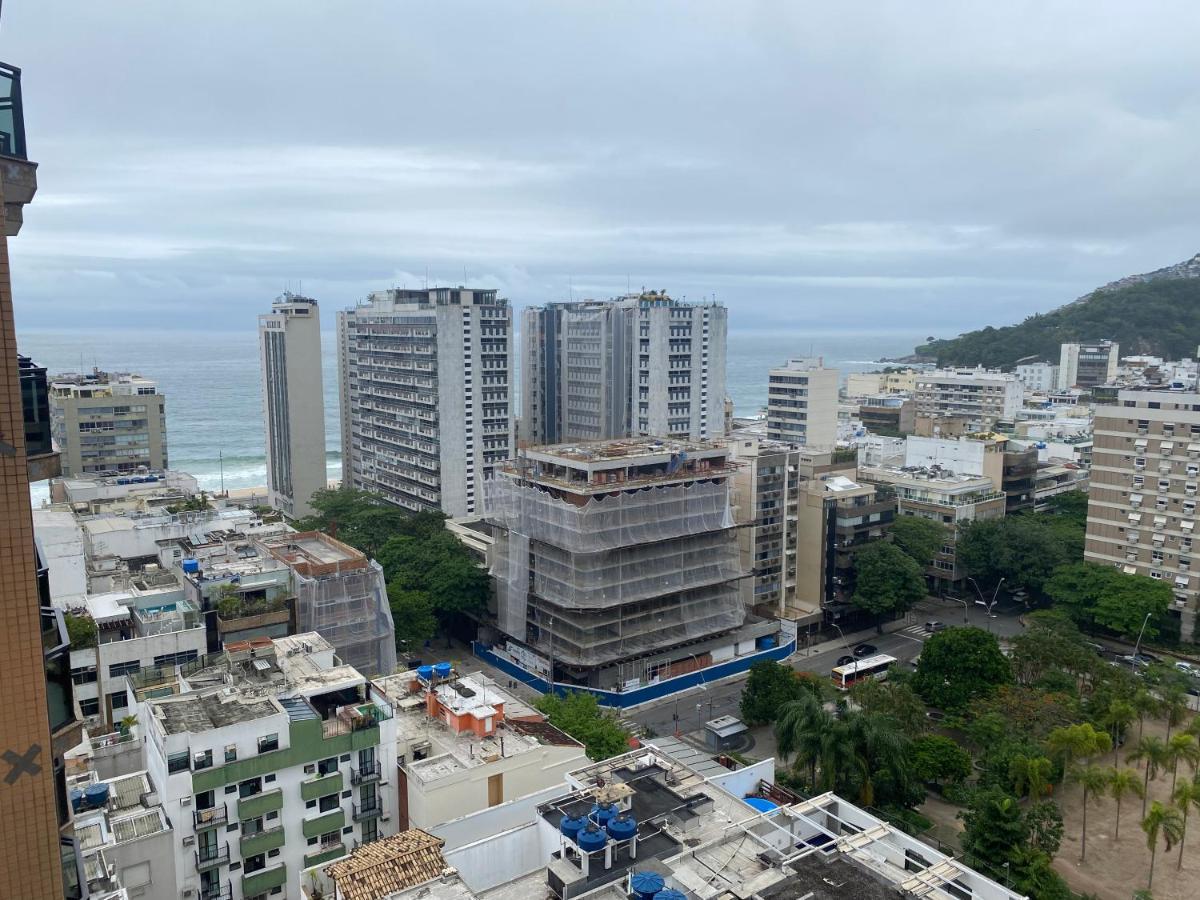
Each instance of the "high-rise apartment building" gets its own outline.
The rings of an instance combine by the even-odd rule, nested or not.
[[[482,512],[483,482],[490,478],[497,463],[512,457],[514,448],[511,377],[512,325],[509,303],[494,290],[462,288],[393,289],[372,293],[364,304],[338,314],[343,480],[344,486],[376,492],[392,503],[413,510],[441,510],[452,517]]]
[[[1085,552],[1086,560],[1121,567],[1126,573],[1144,575],[1167,582],[1176,593],[1171,614],[1178,619],[1181,640],[1195,642],[1197,609],[1200,602],[1200,571],[1194,557],[1197,496],[1200,486],[1200,394],[1146,389],[1120,390],[1115,404],[1096,408],[1095,413]]]
[[[1119,363],[1119,343],[1108,340],[1101,341],[1065,343],[1061,345],[1057,379],[1057,386],[1060,390],[1076,387],[1085,389],[1104,384],[1116,376]]]
[[[654,291],[610,300],[557,303],[526,309],[522,315],[522,442],[527,446],[617,438],[631,434],[654,435],[701,440],[724,433],[726,308],[716,303],[688,304]]]
[[[1015,375],[977,368],[939,370],[921,373],[917,376],[914,395],[917,417],[951,417],[961,420],[964,430],[973,432],[990,430],[1000,421],[1013,421],[1023,402],[1024,387]]]
[[[769,439],[824,449],[831,449],[836,445],[838,408],[838,370],[824,367],[822,357],[791,359],[783,367],[770,369],[768,384],[767,433]]]
[[[64,476],[98,473],[125,473],[143,470],[161,470],[168,467],[165,409],[165,400],[154,381],[137,374],[105,372],[95,368],[91,374],[63,374],[50,377],[50,407],[53,438],[61,454],[61,469]]]
[[[271,313],[259,315],[259,335],[266,444],[268,502],[289,517],[299,518],[311,514],[310,500],[314,492],[326,487],[324,402],[319,309],[316,300],[288,293],[274,300]]]
[[[39,592],[39,569],[33,537],[29,477],[7,242],[20,231],[25,203],[31,202],[36,189],[36,164],[27,160],[19,69],[0,63],[0,193],[4,202],[0,222],[0,555],[0,681],[4,686],[7,710],[3,728],[3,775],[0,779],[0,840],[5,848],[0,860],[0,897],[54,898],[63,896],[63,873],[59,826],[66,822],[65,797],[55,778],[61,774],[57,742],[50,721],[64,699],[58,684],[49,685],[50,653],[60,645],[58,629],[45,629]]]

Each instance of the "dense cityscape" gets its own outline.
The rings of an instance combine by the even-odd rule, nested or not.
[[[9,703],[0,750],[0,898],[254,900],[1190,900],[1200,896],[1200,839],[1187,831],[1200,806],[1200,573],[1192,554],[1200,478],[1200,255],[1141,274],[1110,272],[1115,280],[1015,324],[926,339],[906,354],[842,366],[814,351],[735,361],[729,335],[757,324],[735,299],[687,299],[683,288],[565,289],[552,301],[467,277],[400,287],[385,272],[365,294],[288,290],[255,298],[263,484],[232,486],[176,464],[169,374],[132,364],[118,339],[91,365],[47,365],[15,322],[21,282],[10,274],[47,180],[27,145],[21,69],[0,63],[0,353],[0,591],[5,623],[0,673]],[[762,409],[738,409],[730,393],[733,364],[756,370]],[[336,411],[322,359],[336,352]],[[207,453],[223,462],[221,436],[214,428]],[[205,402],[223,408],[219,383]]]

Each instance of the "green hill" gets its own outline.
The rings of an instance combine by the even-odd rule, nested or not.
[[[936,358],[939,365],[983,365],[987,367],[1010,368],[1021,358],[1033,356],[1057,363],[1063,342],[1109,339],[1119,341],[1122,355],[1148,354],[1173,359],[1195,356],[1200,337],[1200,253],[1190,261],[1143,275],[1131,276],[1104,286],[1073,302],[1048,313],[1031,316],[1019,324],[997,328],[990,326],[949,339],[936,339],[916,348],[915,355]]]

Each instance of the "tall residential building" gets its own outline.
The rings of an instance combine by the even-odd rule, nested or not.
[[[782,367],[769,370],[767,421],[767,437],[772,440],[794,443],[820,449],[831,449],[836,446],[838,407],[838,370],[824,367],[822,357],[791,359]]]
[[[514,448],[511,375],[512,325],[509,303],[494,290],[461,288],[393,289],[371,293],[365,303],[338,314],[340,389],[343,421],[342,438],[343,485],[376,492],[394,504],[413,510],[440,510],[453,517],[482,511],[483,482],[490,478],[497,463],[511,458]]]
[[[725,427],[725,350],[728,310],[718,303],[685,303],[653,291],[604,301],[557,303],[526,309],[522,315],[522,443],[528,446],[617,438],[636,433],[699,440],[722,435]]]
[[[976,368],[939,370],[921,373],[917,376],[914,395],[917,417],[952,417],[961,419],[967,431],[989,431],[1000,421],[1012,422],[1023,403],[1023,385],[1015,375]]]
[[[556,680],[596,688],[626,690],[733,658],[737,643],[776,633],[778,625],[761,621],[759,632],[745,633],[746,613],[738,583],[745,573],[740,565],[737,534],[730,506],[730,479],[736,469],[726,445],[707,442],[680,442],[640,439],[525,449],[489,483],[488,510],[495,540],[490,553],[497,598],[497,626],[509,640],[504,651],[543,675],[552,669]]]
[[[302,869],[343,857],[353,848],[394,832],[397,813],[395,727],[390,704],[354,667],[341,663],[328,642],[315,632],[277,639],[261,639],[226,645],[221,653],[195,661],[163,681],[159,673],[141,672],[127,677],[138,705],[138,727],[144,736],[144,765],[174,826],[175,886],[153,896],[224,900],[301,895]]]
[[[1131,389],[1118,392],[1116,403],[1095,409],[1093,459],[1090,481],[1085,558],[1093,562],[1121,567],[1128,574],[1139,574],[1167,582],[1175,592],[1175,603],[1170,612],[1178,621],[1182,641],[1196,641],[1197,608],[1200,603],[1200,570],[1193,557],[1198,486],[1200,482],[1200,393]]]
[[[1109,340],[1089,342],[1065,343],[1061,345],[1057,385],[1060,390],[1074,387],[1089,388],[1107,383],[1116,376],[1119,363],[1119,343]]]
[[[272,303],[272,313],[259,315],[259,335],[266,444],[268,503],[293,519],[311,514],[310,500],[314,492],[326,487],[324,402],[319,309],[315,300],[286,292]]]
[[[32,200],[36,187],[36,163],[30,162],[26,152],[19,68],[0,63],[0,191],[3,201],[0,228],[0,544],[4,548],[0,574],[0,597],[3,601],[3,627],[0,631],[0,677],[8,710],[3,727],[5,770],[0,782],[0,840],[5,848],[0,864],[0,896],[50,898],[63,896],[63,872],[59,826],[67,821],[61,784],[56,791],[59,751],[51,727],[55,694],[48,682],[49,659],[35,648],[49,652],[58,642],[44,626],[39,589],[39,566],[34,545],[24,419],[20,388],[7,239],[20,231],[24,205]]]
[[[1016,377],[1023,385],[1026,391],[1044,393],[1055,390],[1058,386],[1058,379],[1059,367],[1049,362],[1043,361],[1031,361],[1027,362],[1020,362],[1015,366],[1014,373]]]
[[[50,378],[50,407],[53,438],[61,454],[61,471],[66,476],[94,473],[125,473],[143,470],[161,470],[168,467],[165,409],[165,397],[159,393],[155,382],[140,375],[127,373],[109,373],[95,368],[91,374],[63,374]]]

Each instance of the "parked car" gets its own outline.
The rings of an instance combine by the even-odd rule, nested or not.
[[[1200,666],[1184,661],[1175,661],[1174,666],[1178,671],[1191,676],[1200,676]]]
[[[867,643],[863,643],[853,647],[853,656],[860,658],[867,657],[876,654],[878,649],[875,645]]]
[[[1125,665],[1144,668],[1150,666],[1151,660],[1147,659],[1144,654],[1127,654],[1120,656],[1118,662]]]
[[[925,626],[926,631],[932,634],[945,630],[947,626],[941,622],[936,620],[926,621]]]
[[[856,662],[855,657],[848,655],[843,655],[838,658],[834,667],[838,667]]]

